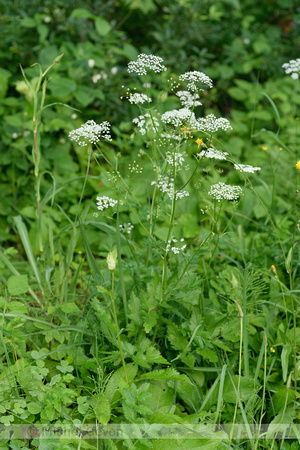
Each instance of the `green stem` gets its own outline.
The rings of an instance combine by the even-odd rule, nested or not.
[[[112,279],[111,294],[110,294],[112,305],[114,319],[117,333],[117,339],[118,341],[121,358],[124,371],[126,382],[129,383],[124,356],[122,348],[122,345],[120,337],[120,331],[118,323],[115,305],[114,296],[114,271],[112,271]]]

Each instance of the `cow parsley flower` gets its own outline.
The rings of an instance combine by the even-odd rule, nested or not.
[[[206,75],[202,72],[196,71],[192,71],[190,72],[186,72],[186,73],[179,76],[179,80],[182,81],[186,81],[188,82],[187,87],[189,91],[194,92],[198,91],[198,84],[205,84],[212,88],[213,86],[212,80]]]
[[[208,191],[208,195],[212,195],[216,201],[217,200],[219,202],[223,200],[237,200],[241,194],[243,192],[242,191],[241,187],[237,186],[233,186],[227,185],[224,183],[220,182],[211,187],[209,193]]]
[[[286,74],[291,74],[292,79],[296,80],[299,79],[300,67],[300,58],[299,58],[295,60],[291,60],[287,63],[284,63],[282,66],[285,71]]]
[[[97,203],[97,209],[102,211],[105,209],[110,208],[108,207],[113,207],[117,204],[117,200],[112,199],[106,196],[101,196],[103,197],[97,197],[98,202]]]
[[[146,94],[140,93],[131,93],[128,99],[128,101],[132,104],[144,104],[142,103],[148,102],[148,103],[152,102],[152,99],[147,96]]]
[[[181,245],[181,247],[175,246],[171,244],[177,243],[177,239],[176,238],[172,238],[170,239],[169,239],[165,250],[167,254],[170,250],[175,254],[179,254],[180,252],[185,250],[187,244]],[[184,242],[184,241],[183,237],[180,241],[180,242]]]
[[[216,118],[214,114],[211,114],[207,116],[206,117],[197,119],[197,125],[196,123],[197,130],[204,131],[211,133],[218,131],[220,129],[226,130],[230,129],[232,130],[230,123],[227,119],[223,118]]]
[[[259,167],[254,167],[250,165],[236,164],[234,164],[234,168],[239,171],[241,172],[248,173],[255,173],[253,172],[258,171],[262,169]]]
[[[80,146],[84,146],[88,144],[88,142],[95,144],[100,141],[101,138],[111,141],[110,128],[109,122],[105,121],[100,124],[96,124],[94,120],[89,120],[83,125],[79,128],[74,130],[69,133],[69,137],[71,141],[77,142]]]
[[[159,175],[158,177],[158,181],[153,181],[152,180],[151,185],[156,185],[157,188],[164,193],[166,193],[169,197],[169,198],[173,200],[175,193],[175,200],[177,200],[190,195],[187,191],[175,191],[174,193],[174,179],[167,176]]]
[[[166,154],[166,159],[168,163],[169,164],[173,166],[175,165],[176,169],[178,166],[182,166],[182,165],[184,162],[185,161],[182,154],[178,152],[172,153],[169,150]]]
[[[192,108],[198,106],[203,104],[199,101],[198,102],[199,96],[199,94],[195,93],[194,95],[192,94],[188,91],[178,91],[176,94],[179,98],[181,102],[182,106],[186,107],[187,108]]]
[[[161,115],[161,121],[167,124],[171,124],[176,127],[182,127],[184,123],[187,123],[192,126],[196,121],[195,114],[192,112],[187,108],[183,108],[181,109],[168,111]]]
[[[199,153],[196,155],[200,158],[204,157],[212,159],[225,160],[227,159],[226,156],[229,153],[217,150],[213,148],[209,148],[205,150],[203,150]]]
[[[155,132],[159,126],[159,123],[156,117],[151,117],[149,113],[146,113],[146,114],[138,116],[137,118],[134,118],[132,122],[136,124],[139,129],[140,133],[145,136],[147,130],[152,130]]]
[[[137,61],[131,61],[128,65],[128,71],[129,73],[134,72],[138,74],[139,75],[146,75],[148,71],[148,70],[152,70],[157,73],[167,70],[167,68],[162,64],[163,60],[163,59],[157,56],[151,55],[142,54],[138,55]]]
[[[125,224],[118,226],[120,227],[120,231],[124,233],[131,234],[131,232],[134,227],[130,222],[128,223],[123,223]]]

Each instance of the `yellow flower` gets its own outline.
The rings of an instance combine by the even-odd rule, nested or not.
[[[296,166],[296,169],[300,170],[300,159],[296,164],[295,168]]]
[[[270,351],[273,353],[275,353],[275,351],[273,347],[270,347]]]
[[[265,151],[269,150],[268,149],[268,147],[264,146],[262,146],[262,149]]]
[[[276,275],[277,272],[276,269],[275,265],[271,265],[271,268],[274,274]]]
[[[281,147],[280,146],[279,151],[282,151],[284,149]]]
[[[200,145],[203,143],[203,140],[199,138],[195,141],[197,144],[199,149]]]

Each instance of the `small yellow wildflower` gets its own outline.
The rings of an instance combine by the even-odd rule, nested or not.
[[[282,151],[284,149],[281,147],[280,146],[279,151]]]
[[[195,141],[197,144],[199,149],[200,145],[203,143],[203,140],[199,138]]]
[[[262,149],[265,151],[269,150],[268,149],[268,147],[264,146],[262,146]]]
[[[296,169],[300,170],[300,159],[296,164],[295,168],[296,166]]]
[[[275,265],[271,265],[271,268],[274,274],[276,275],[277,272],[276,269]]]
[[[273,353],[275,353],[275,349],[272,347],[270,347],[270,351]]]

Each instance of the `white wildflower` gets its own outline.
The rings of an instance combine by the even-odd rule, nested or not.
[[[113,207],[117,204],[117,200],[112,199],[106,196],[101,196],[103,197],[97,197],[98,202],[97,203],[97,209],[102,211],[105,209],[110,208],[108,207]]]
[[[88,142],[95,144],[102,138],[108,140],[112,140],[110,134],[110,126],[109,122],[105,121],[100,124],[96,124],[94,120],[89,120],[83,125],[79,128],[70,132],[69,135],[70,140],[77,142],[80,146],[84,146],[88,144]]]
[[[175,191],[174,193],[174,179],[172,178],[166,177],[168,176],[159,175],[158,177],[158,181],[155,181],[151,182],[151,185],[156,185],[156,187],[164,193],[166,193],[169,197],[169,198],[173,200],[175,194],[175,200],[177,200],[190,195],[187,191]]]
[[[17,139],[18,138],[18,134],[19,133],[16,132],[12,133],[12,137],[13,139]]]
[[[118,71],[118,67],[112,67],[111,70],[111,72],[114,76]]]
[[[187,108],[183,108],[181,109],[168,111],[161,115],[161,121],[167,124],[171,124],[176,127],[180,127],[184,124],[188,124],[192,126],[196,123],[197,123],[195,116],[196,115]]]
[[[148,70],[152,70],[157,73],[167,70],[165,66],[162,64],[163,60],[163,59],[157,56],[152,55],[140,54],[137,59],[137,61],[133,61],[128,64],[128,71],[129,73],[134,72],[138,74],[139,75],[146,75]]]
[[[205,150],[203,150],[198,154],[196,155],[200,158],[204,157],[212,159],[225,160],[226,160],[226,155],[228,155],[228,153],[217,150],[213,148],[209,148]]]
[[[134,227],[130,222],[129,223],[125,223],[122,225],[120,225],[120,231],[122,231],[124,233],[131,234],[131,232]]]
[[[97,84],[96,83],[101,79],[101,74],[96,74],[92,76],[92,79],[93,83]]]
[[[199,96],[196,92],[194,95],[192,94],[188,91],[178,91],[176,94],[179,98],[183,106],[187,108],[192,108],[198,106],[203,104],[199,101],[198,102]]]
[[[45,16],[44,19],[44,23],[50,23],[52,20],[53,19],[49,16]]]
[[[95,60],[94,59],[90,59],[89,58],[88,63],[89,68],[93,68],[95,65]]]
[[[75,113],[74,112],[71,116],[71,118],[75,120],[77,118],[77,114]]]
[[[213,85],[212,81],[208,76],[201,72],[197,71],[192,71],[190,72],[186,72],[186,73],[179,76],[179,80],[182,81],[186,81],[188,82],[187,86],[188,90],[192,92],[196,92],[198,89],[197,83],[209,85],[208,86],[212,89]]]
[[[177,243],[177,239],[176,238],[173,238],[169,239],[165,250],[167,253],[171,250],[174,254],[179,254],[180,252],[185,250],[186,246],[187,245],[183,245],[180,247],[172,245],[172,244]],[[184,241],[183,237],[180,241],[180,242],[184,242]]]
[[[231,129],[232,131],[232,128],[229,121],[225,118],[216,118],[214,114],[211,114],[207,116],[206,117],[197,119],[197,130],[209,132],[210,133],[218,131],[220,129],[226,130]]]
[[[146,130],[151,130],[156,131],[159,126],[159,123],[156,117],[151,117],[149,113],[144,114],[146,115],[141,115],[134,119],[133,118],[133,123],[135,123],[139,129],[139,130],[142,135],[146,134]]]
[[[146,102],[150,103],[151,101],[152,103],[152,99],[147,96],[146,94],[140,93],[131,93],[128,99],[131,104],[142,104]]]
[[[181,166],[184,162],[185,161],[182,154],[178,152],[172,153],[169,150],[166,154],[166,159],[168,163],[169,164],[176,167]]]
[[[282,66],[285,71],[286,74],[291,74],[292,79],[296,80],[299,78],[300,68],[300,58],[299,58],[295,60],[291,60],[287,63],[284,63]]]
[[[182,137],[175,134],[165,133],[161,133],[161,137],[165,139],[170,139],[170,140],[172,139],[177,141],[181,141],[182,139]]]
[[[227,185],[224,183],[220,182],[211,187],[209,193],[208,191],[208,195],[212,195],[216,201],[217,200],[219,202],[223,200],[237,200],[241,194],[243,192],[242,191],[241,187],[237,186],[233,186]]]
[[[262,169],[259,167],[254,167],[250,165],[236,164],[234,164],[234,168],[239,171],[241,172],[248,173],[255,173],[253,172],[258,171]]]

